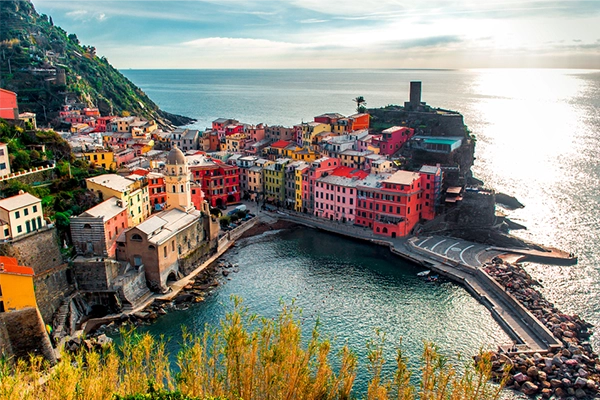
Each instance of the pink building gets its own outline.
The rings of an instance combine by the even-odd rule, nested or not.
[[[114,257],[116,250],[116,239],[124,230],[128,228],[128,218],[127,205],[115,197],[112,197],[76,217],[72,217],[70,225],[72,240],[78,254],[88,256]]]
[[[388,155],[392,155],[396,153],[408,140],[414,136],[414,129],[411,128],[395,126],[382,131],[382,138],[373,142],[378,143],[380,150],[380,154]]]
[[[348,167],[340,166],[335,169],[329,174],[324,174],[315,181],[314,194],[314,214],[319,217],[326,219],[344,222],[354,222],[356,213],[357,186],[368,174],[367,172],[353,169]]]
[[[329,173],[331,172],[340,165],[340,159],[328,157],[324,157],[312,162],[310,168],[304,171],[302,177],[302,204],[303,212],[313,214],[315,209],[314,204],[315,200],[314,191],[316,180],[320,178],[325,173]]]
[[[435,218],[436,212],[436,208],[439,204],[441,195],[441,190],[443,175],[439,164],[435,166],[424,165],[419,171],[422,179],[421,186],[423,190],[423,195],[422,218],[428,220]]]
[[[245,128],[245,133],[249,135],[250,141],[255,142],[253,143],[259,142],[265,139],[265,128],[263,124],[260,124],[256,125],[246,125]]]

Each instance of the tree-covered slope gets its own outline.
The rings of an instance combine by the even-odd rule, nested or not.
[[[20,111],[31,111],[37,113],[40,123],[51,122],[67,98],[92,106],[98,106],[103,115],[128,113],[156,120],[162,125],[178,125],[189,123],[190,119],[164,112],[142,91],[112,66],[105,57],[98,57],[94,47],[81,45],[75,34],[69,34],[59,27],[54,25],[51,17],[38,14],[30,1],[11,1],[0,1],[0,87],[16,92],[18,96]]]

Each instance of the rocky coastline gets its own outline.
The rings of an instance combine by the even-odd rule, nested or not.
[[[600,361],[588,341],[591,325],[576,315],[568,315],[561,312],[535,288],[542,285],[534,279],[519,264],[511,264],[499,258],[496,258],[482,268],[543,323],[563,345],[555,352],[529,354],[525,353],[500,351],[496,353],[493,367],[496,377],[500,378],[505,370],[509,374],[506,387],[523,393],[529,396],[540,396],[544,398],[567,398],[588,399],[597,398],[600,394],[598,382],[600,381]]]

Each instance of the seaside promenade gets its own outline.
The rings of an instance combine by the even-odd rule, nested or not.
[[[514,297],[510,294],[488,274],[482,267],[496,257],[511,254],[527,255],[527,251],[519,249],[496,248],[455,238],[438,235],[400,238],[388,238],[376,235],[369,229],[332,221],[328,221],[304,214],[285,210],[287,211],[261,211],[259,215],[262,222],[269,224],[279,219],[361,240],[388,247],[390,251],[404,259],[444,276],[460,284],[489,310],[494,318],[513,341],[502,346],[502,350],[508,353],[546,353],[560,348],[561,344],[546,327]],[[572,256],[563,253],[535,251],[536,256],[547,256],[550,261],[560,261],[561,257],[567,259]]]

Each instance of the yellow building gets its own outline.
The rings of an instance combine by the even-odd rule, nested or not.
[[[320,158],[320,155],[316,152],[312,150],[303,148],[298,148],[289,153],[288,157],[294,159],[292,160],[310,162],[314,161],[318,158]]]
[[[230,135],[225,138],[226,147],[225,150],[229,152],[240,153],[244,150],[246,143],[249,139],[249,135],[242,133]]]
[[[28,193],[22,193],[11,197],[0,200],[0,240],[9,240],[35,231],[44,228],[46,225],[43,215],[41,200],[34,196]]]
[[[275,162],[263,168],[264,174],[264,187],[265,199],[270,202],[282,204],[284,203],[285,195],[285,167],[291,160],[287,158],[276,159]]]
[[[295,205],[295,211],[302,212],[302,206],[303,176],[307,171],[310,167],[310,165],[306,164],[300,166],[296,168],[295,173],[295,189],[296,187],[295,196],[296,200]]]
[[[315,140],[316,136],[324,132],[331,132],[331,125],[322,123],[314,122],[304,123],[301,125],[302,137],[302,147],[307,149],[311,148]]]
[[[17,260],[11,257],[0,256],[0,312],[7,312],[14,311],[29,307],[37,307],[34,289],[33,278],[34,272],[32,268],[23,266],[19,266]]]
[[[9,155],[8,151],[7,144],[3,143],[0,143],[0,177],[1,177],[12,174],[11,173]]]
[[[102,166],[101,167],[108,170],[116,170],[116,164],[114,160],[114,155],[113,151],[103,149],[101,150],[97,150],[89,152],[84,152],[83,154],[86,160],[98,167]]]
[[[122,201],[128,210],[128,222],[130,227],[137,225],[145,220],[151,214],[147,181],[144,177],[137,175],[133,175],[130,177],[124,177],[114,174],[107,174],[86,179],[87,188],[97,194],[101,200],[108,199],[113,196]]]

